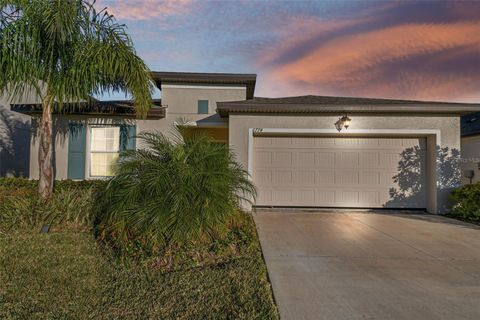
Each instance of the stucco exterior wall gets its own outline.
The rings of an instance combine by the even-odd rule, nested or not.
[[[469,170],[473,170],[474,174],[472,181],[472,183],[479,182],[480,180],[480,135],[474,135],[476,136],[462,137],[461,140],[462,172],[462,183],[466,184],[470,183],[470,179],[465,177],[465,171]]]
[[[343,130],[341,134],[345,135],[354,130],[389,130],[394,132],[396,130],[432,130],[438,132],[438,138],[427,137],[428,147],[431,156],[427,156],[431,163],[427,173],[433,180],[427,191],[431,196],[431,201],[435,202],[429,204],[429,212],[444,212],[448,205],[448,195],[451,190],[459,185],[460,181],[460,120],[458,116],[437,116],[427,115],[423,116],[389,115],[374,115],[370,116],[349,114],[352,119],[351,125],[348,130]],[[341,115],[242,115],[230,115],[229,126],[229,145],[234,151],[239,162],[247,169],[249,160],[249,128],[259,128],[334,129],[334,124]],[[412,132],[412,136],[417,135]]]
[[[220,135],[225,136],[224,132],[228,125],[228,120],[220,118],[215,111],[217,101],[229,101],[244,100],[246,97],[246,90],[244,87],[240,88],[219,87],[215,86],[197,86],[187,85],[183,87],[176,86],[172,88],[167,87],[162,89],[162,104],[168,106],[166,118],[160,119],[137,119],[117,117],[65,116],[54,116],[54,138],[55,142],[54,153],[54,162],[55,178],[60,180],[67,179],[68,161],[68,124],[70,120],[81,121],[85,121],[89,124],[120,124],[125,123],[137,125],[137,134],[144,131],[156,131],[168,133],[173,129],[174,123],[183,119],[187,121],[196,122],[199,127],[212,128],[218,128]],[[29,163],[29,177],[32,179],[38,179],[39,174],[38,169],[38,150],[39,146],[38,129],[34,129],[33,132],[30,146]],[[209,114],[197,114],[198,100],[209,100]],[[34,116],[33,121],[33,128],[38,128],[38,118]],[[141,141],[137,140],[137,147],[142,147]]]
[[[169,84],[162,84],[161,93],[162,91],[162,104],[167,106],[167,114],[188,115],[197,115],[198,100],[209,100],[209,110],[208,114],[212,115],[216,113],[216,103],[218,102],[246,100],[246,86],[212,86],[185,84],[187,85]]]

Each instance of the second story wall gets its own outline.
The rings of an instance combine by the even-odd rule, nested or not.
[[[246,99],[246,87],[241,85],[236,86],[224,85],[219,85],[169,84],[167,83],[162,85],[162,104],[167,105],[167,114],[187,117],[195,115],[196,119],[209,116],[216,113],[216,103],[222,101],[237,101]]]

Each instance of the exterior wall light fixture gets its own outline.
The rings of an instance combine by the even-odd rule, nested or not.
[[[336,129],[340,132],[343,128],[348,129],[351,123],[351,118],[350,118],[346,115],[338,119],[336,123],[335,121],[335,125],[334,123]]]

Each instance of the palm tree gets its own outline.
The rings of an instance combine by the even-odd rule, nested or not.
[[[117,23],[114,17],[104,10],[98,12],[93,8],[94,3],[83,0],[0,0],[0,93],[6,93],[13,98],[20,98],[29,90],[34,89],[41,99],[42,113],[40,124],[40,145],[38,153],[39,169],[39,194],[44,199],[50,198],[53,191],[53,169],[52,112],[61,110],[65,102],[90,101],[91,95],[115,91],[124,91],[134,97],[137,115],[145,115],[151,105],[151,96],[153,85],[149,69],[141,59],[137,56],[125,26]]]
[[[145,245],[161,246],[170,242],[179,243],[198,239],[204,235],[212,235],[224,230],[228,221],[240,208],[243,203],[252,203],[256,195],[256,191],[246,171],[236,161],[233,153],[226,144],[215,142],[211,137],[190,131],[185,127],[176,129],[172,136],[155,132],[142,132],[139,136],[145,148],[123,151],[114,176],[110,181],[98,204],[99,214],[99,228],[107,238],[109,233],[117,236],[122,246],[122,239],[142,238]]]

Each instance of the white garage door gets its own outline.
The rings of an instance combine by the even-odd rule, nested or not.
[[[259,136],[254,139],[253,179],[258,191],[256,206],[342,207],[373,208],[383,207],[400,208],[426,208],[425,178],[426,142],[424,138],[356,138],[310,137],[267,137]]]

